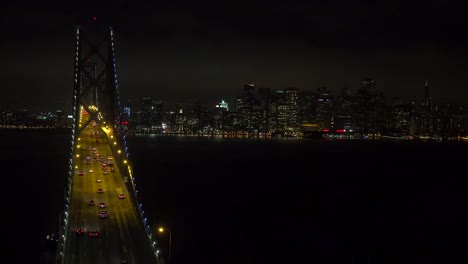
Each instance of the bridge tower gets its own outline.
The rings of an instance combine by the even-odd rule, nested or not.
[[[74,77],[74,104],[73,108],[75,117],[79,117],[83,109],[90,114],[89,121],[82,126],[79,125],[79,118],[75,118],[74,123],[77,134],[91,122],[109,124],[109,129],[114,129],[116,133],[121,133],[121,114],[119,92],[117,78],[116,62],[114,46],[113,29],[109,28],[101,38],[96,34],[81,27],[76,27],[76,34],[75,58]]]
[[[75,40],[73,96],[73,118],[71,142],[71,157],[69,163],[69,172],[64,195],[65,203],[64,210],[61,214],[59,236],[56,258],[56,263],[70,263],[65,260],[65,255],[69,255],[67,251],[67,236],[70,243],[70,235],[71,231],[69,223],[74,221],[70,218],[72,203],[80,193],[77,194],[74,188],[77,163],[81,162],[77,154],[80,150],[80,134],[90,125],[96,125],[94,129],[99,129],[106,142],[100,142],[101,144],[108,145],[110,152],[114,158],[114,164],[120,173],[121,181],[128,191],[129,197],[133,206],[128,209],[135,208],[136,218],[144,231],[141,236],[141,240],[147,240],[148,248],[154,253],[155,259],[159,264],[159,250],[157,246],[155,236],[147,221],[137,195],[136,187],[133,176],[133,169],[129,157],[122,120],[123,116],[120,101],[117,75],[114,36],[114,30],[110,27],[105,28],[96,23],[90,26],[93,30],[80,26],[76,27],[75,32],[76,36]],[[84,114],[89,115],[87,119],[81,119]]]

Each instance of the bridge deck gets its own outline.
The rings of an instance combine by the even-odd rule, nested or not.
[[[79,168],[74,168],[72,197],[67,240],[66,240],[63,263],[120,263],[124,259],[131,263],[155,263],[155,258],[150,244],[147,239],[143,224],[122,177],[122,172],[114,165],[115,172],[110,172],[110,166],[106,166],[109,174],[105,175],[99,158],[95,161],[96,155],[91,148],[96,148],[96,152],[107,160],[107,156],[113,156],[105,134],[100,129],[98,137],[94,137],[94,132],[99,130],[90,125],[77,136],[81,139],[76,143],[80,146],[74,157],[74,165]],[[100,238],[93,238],[89,236],[89,230],[98,230]],[[105,210],[109,213],[107,218],[102,218],[98,215],[100,210]],[[76,234],[77,228],[83,228],[85,232],[81,236]],[[118,199],[119,193],[125,193],[125,199]],[[89,200],[94,200],[97,205],[88,205]],[[107,203],[105,208],[98,207],[101,202]],[[86,164],[86,156],[90,156],[90,163]],[[105,191],[101,194],[97,193],[99,188]],[[84,176],[78,175],[83,170]],[[100,183],[95,180],[102,179]],[[114,163],[118,161],[114,158]],[[90,172],[91,168],[95,172]]]

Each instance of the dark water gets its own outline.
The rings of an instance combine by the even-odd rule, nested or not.
[[[170,228],[172,232],[172,264],[189,263],[465,263],[467,243],[467,176],[466,168],[468,144],[454,144],[362,142],[325,142],[310,140],[232,140],[189,137],[145,137],[128,137],[130,154],[144,209],[151,221]],[[69,147],[69,135],[25,134],[9,134],[0,141],[4,166],[12,172],[3,174],[7,187],[7,204],[2,221],[10,249],[21,263],[36,263],[42,256],[42,245],[45,234],[57,229],[58,213],[63,203],[63,186]],[[161,237],[161,242],[167,248],[168,237]]]

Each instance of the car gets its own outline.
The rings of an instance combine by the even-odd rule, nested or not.
[[[108,169],[106,167],[102,167],[102,170],[105,171]]]
[[[99,188],[97,192],[101,194],[105,191],[101,188]]]
[[[99,232],[96,230],[91,230],[89,233],[89,237],[94,238],[98,238],[99,236]]]
[[[100,179],[96,179],[97,184],[98,183],[101,183],[103,181]]]
[[[78,174],[80,175],[78,176],[83,176],[84,174],[83,170],[82,172],[81,170]]]
[[[115,170],[112,166],[110,170],[112,172],[114,172]]]
[[[93,173],[94,171],[95,170],[91,169],[90,168],[89,173]]]
[[[84,234],[84,229],[83,228],[80,228],[76,229],[76,232],[77,236],[80,236]]]
[[[118,196],[119,199],[124,199],[125,198],[125,194],[123,193],[119,193]]]
[[[90,161],[88,160],[84,163],[89,164],[90,164]]]
[[[95,205],[95,201],[93,200],[91,200],[87,203],[90,205]]]
[[[102,166],[104,168],[108,165],[105,163],[103,163]]]
[[[106,206],[107,205],[103,202],[101,202],[99,206],[101,208],[105,208]]]
[[[108,171],[104,170],[106,171],[103,171],[103,174],[106,175],[108,174]]]
[[[99,216],[102,218],[106,218],[108,216],[108,212],[104,210],[102,210],[99,212]]]
[[[91,149],[94,151],[96,151],[96,148],[94,147]]]

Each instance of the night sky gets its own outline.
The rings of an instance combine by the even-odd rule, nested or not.
[[[293,86],[303,90],[313,90],[325,85],[337,94],[345,85],[355,91],[364,77],[373,77],[377,89],[383,91],[388,99],[397,96],[417,99],[423,96],[424,81],[429,80],[434,101],[455,99],[464,102],[468,101],[468,33],[468,19],[463,16],[467,5],[461,1],[384,1],[178,1],[131,1],[76,1],[61,5],[45,1],[23,1],[19,4],[2,2],[0,21],[1,34],[0,69],[2,74],[0,106],[15,104],[24,105],[33,104],[59,108],[72,97],[74,46],[74,27],[81,21],[88,21],[95,15],[100,22],[111,24],[116,32],[117,69],[122,98],[136,100],[147,96],[170,101],[212,103],[242,94],[243,83],[255,83],[257,87],[269,87],[275,90]]]

